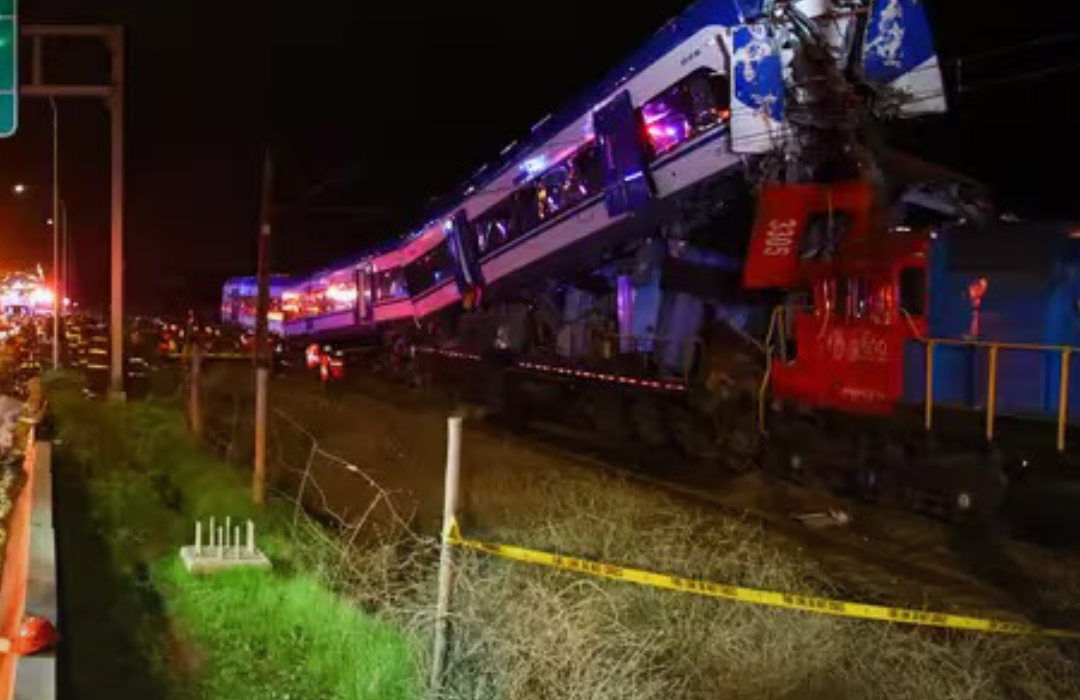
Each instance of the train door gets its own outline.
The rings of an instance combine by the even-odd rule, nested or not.
[[[357,303],[355,307],[357,324],[363,324],[370,323],[373,319],[374,296],[373,281],[373,274],[370,265],[365,265],[357,268],[356,275]]]
[[[468,219],[464,210],[459,210],[446,224],[444,228],[451,253],[455,261],[455,280],[459,291],[465,298],[470,299],[478,297],[483,284],[482,269],[480,263],[479,251],[474,237],[470,235]]]
[[[603,160],[606,207],[609,215],[616,216],[640,210],[648,204],[653,194],[651,183],[646,167],[645,147],[639,126],[639,118],[628,91],[623,91],[593,114],[594,129]]]

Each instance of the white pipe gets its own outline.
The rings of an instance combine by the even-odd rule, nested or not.
[[[439,581],[433,663],[431,681],[432,692],[437,692],[444,670],[447,645],[447,620],[453,582],[452,557],[452,549],[449,539],[451,528],[456,519],[460,478],[460,460],[462,417],[454,417],[448,418],[448,439],[444,499],[444,515],[439,572]]]

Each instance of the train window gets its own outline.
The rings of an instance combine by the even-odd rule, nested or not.
[[[375,281],[374,285],[376,301],[385,301],[408,297],[408,292],[403,271],[401,267],[397,267],[375,273]]]
[[[572,157],[572,167],[573,173],[571,186],[577,189],[582,199],[601,193],[604,188],[604,172],[600,149],[595,141],[591,141]]]
[[[538,186],[534,183],[530,183],[521,188],[512,196],[519,229],[521,233],[530,231],[538,226],[543,221],[540,213],[539,192]]]
[[[642,106],[640,111],[651,156],[656,158],[672,150],[684,142],[714,128],[730,117],[728,78],[706,68],[699,68]]]
[[[315,283],[306,289],[301,298],[301,313],[303,317],[313,317],[318,316],[325,312],[323,305],[324,302],[325,284]]]
[[[331,283],[324,292],[324,305],[329,312],[340,312],[354,309],[357,303],[358,293],[355,278],[351,279],[339,279]]]
[[[899,277],[900,308],[913,316],[922,317],[926,312],[926,274],[925,269],[918,267],[910,267],[902,270]]]
[[[585,146],[550,169],[536,180],[536,185],[540,219],[546,219],[572,208],[591,196],[598,194],[603,190],[603,171],[599,148],[593,141]]]
[[[537,189],[538,211],[541,220],[547,219],[560,213],[568,204],[569,198],[565,189],[568,178],[568,164],[562,163],[550,170],[537,180]]]
[[[435,286],[453,277],[455,266],[455,262],[450,252],[448,243],[445,239],[432,249],[405,267],[405,274],[407,286],[414,295],[422,293]]]
[[[602,192],[604,187],[603,165],[599,148],[593,140],[580,149],[553,166],[533,181],[526,184],[470,223],[470,230],[481,256],[492,253],[522,234],[532,230],[548,220],[572,208],[585,200]]]
[[[842,243],[848,232],[853,227],[853,218],[850,212],[839,210],[833,211],[813,212],[808,216],[803,235],[800,237],[799,250],[800,257],[804,259],[816,259],[824,257],[831,257],[837,254]]]
[[[870,289],[866,279],[856,277],[839,280],[837,287],[837,309],[851,319],[862,319],[870,312]]]
[[[518,227],[518,222],[514,206],[513,196],[505,199],[472,222],[471,227],[472,234],[475,238],[477,248],[482,256],[497,250],[510,241],[517,237]]]
[[[831,285],[831,289],[828,287],[825,288],[826,302],[833,301],[829,298],[835,294],[835,300],[832,308],[839,314],[849,315],[848,296],[848,280],[845,278],[840,278]]]
[[[301,297],[299,292],[291,291],[282,293],[282,309],[287,321],[294,320],[301,317]]]

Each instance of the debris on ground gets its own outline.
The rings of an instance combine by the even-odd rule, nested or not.
[[[792,514],[792,519],[796,520],[808,527],[816,529],[843,526],[849,525],[852,521],[852,517],[845,511],[838,509],[830,509],[823,512],[818,512],[799,514]]]

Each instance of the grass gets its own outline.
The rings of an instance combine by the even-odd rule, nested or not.
[[[47,387],[66,457],[77,473],[63,476],[86,483],[90,526],[102,537],[114,586],[152,592],[140,606],[125,606],[126,616],[112,622],[127,627],[160,675],[166,678],[169,697],[241,700],[248,698],[322,698],[340,700],[403,700],[418,696],[413,640],[390,624],[347,603],[331,592],[329,584],[336,553],[324,538],[309,536],[310,528],[293,531],[288,525],[287,511],[275,504],[262,511],[251,506],[248,481],[187,437],[181,414],[172,406],[147,401],[118,405],[88,402],[80,395],[78,382],[68,377],[54,377]],[[275,562],[275,573],[235,572],[213,577],[192,577],[178,564],[177,549],[191,538],[194,520],[211,516],[256,519],[260,534],[259,543]],[[79,605],[95,605],[94,591],[85,591]],[[66,634],[93,636],[94,629],[69,629]]]
[[[209,697],[237,700],[299,700],[303,698],[339,698],[343,700],[379,700],[411,697],[414,693],[410,648],[399,631],[387,623],[361,614],[328,591],[321,581],[305,576],[271,578],[249,570],[226,572],[217,576],[192,579],[177,560],[167,560],[155,571],[155,578],[167,592],[169,611],[180,619],[207,653],[203,691]]]

